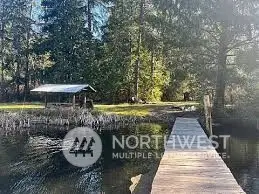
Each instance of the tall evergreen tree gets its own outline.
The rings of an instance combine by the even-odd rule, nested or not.
[[[44,40],[42,44],[43,51],[50,53],[51,58],[55,64],[47,71],[48,79],[55,82],[66,83],[78,82],[82,77],[90,56],[89,46],[92,36],[89,29],[87,28],[85,16],[84,3],[82,0],[63,0],[61,1],[49,0],[42,1],[42,5],[44,8],[44,13],[43,17],[45,24],[43,28],[43,32],[45,33]]]

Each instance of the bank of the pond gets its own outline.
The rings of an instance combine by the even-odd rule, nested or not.
[[[236,128],[242,128],[246,130],[246,132],[259,134],[259,129],[258,131],[259,125],[259,114],[258,110],[256,106],[241,105],[233,106],[227,107],[223,110],[221,115],[213,115],[213,124],[216,126],[223,125],[226,131],[227,128],[229,130],[226,132],[231,132]],[[237,130],[236,133],[239,133],[239,130]]]
[[[34,110],[28,111],[10,112],[4,111],[0,112],[0,120],[1,122],[0,127],[3,128],[13,129],[20,128],[28,128],[32,125],[39,124],[51,125],[66,126],[91,126],[93,127],[98,126],[102,126],[110,124],[122,123],[126,124],[144,122],[170,122],[174,120],[174,116],[169,114],[160,114],[144,116],[136,116],[132,115],[132,116],[101,113],[101,112],[85,110],[81,109],[74,110],[70,109],[71,110],[65,109],[45,109],[41,110]]]
[[[124,104],[108,105],[104,105],[98,104],[94,106],[97,111],[109,114],[114,114],[124,116],[133,116],[131,115],[138,116],[151,116],[154,114],[160,113],[161,114],[162,112],[167,113],[174,111],[174,112],[179,111],[177,112],[182,111],[191,107],[198,107],[200,103],[193,101],[185,102],[160,102],[148,104]]]
[[[95,110],[64,108],[33,109],[29,109],[17,111],[1,110],[0,113],[0,128],[5,129],[10,131],[22,128],[29,128],[33,125],[37,125],[41,124],[45,125],[64,126],[80,126],[99,127],[108,125],[113,124],[120,124],[124,125],[145,122],[153,122],[173,123],[177,116],[181,116],[195,109],[194,105],[190,106],[191,104],[180,107],[172,105],[167,104],[160,105],[132,105],[134,106],[126,105],[123,106],[119,105],[114,109],[125,112],[129,111],[130,107],[133,112],[127,113],[129,114],[121,114],[121,112],[117,112],[112,108],[115,108],[111,105],[109,110],[104,111],[104,109],[100,110],[100,107]],[[147,115],[142,113],[146,111]],[[136,113],[133,111],[139,111]]]

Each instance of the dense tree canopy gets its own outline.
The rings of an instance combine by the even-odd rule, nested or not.
[[[0,5],[0,58],[1,100],[30,100],[29,90],[37,85],[45,83],[88,83],[94,86],[98,91],[97,99],[106,102],[123,102],[132,96],[148,101],[173,100],[182,99],[183,92],[190,92],[192,98],[199,100],[205,93],[211,92],[214,96],[216,109],[222,109],[226,103],[237,101],[241,96],[248,95],[256,88],[258,55],[259,17],[259,2],[251,0],[126,0],[43,0],[40,5],[38,0],[1,0]]]

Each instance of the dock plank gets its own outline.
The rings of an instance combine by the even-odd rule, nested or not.
[[[172,131],[168,139],[167,145],[152,185],[152,194],[166,194],[170,193],[183,194],[198,194],[203,193],[214,194],[230,194],[245,193],[238,184],[231,172],[222,159],[211,144],[205,133],[196,119],[188,118],[177,118]],[[206,146],[206,148],[197,146],[199,145],[198,138],[194,139],[191,146],[186,146],[183,148],[183,142],[186,136],[204,137],[202,146]],[[191,141],[190,137],[189,141]]]

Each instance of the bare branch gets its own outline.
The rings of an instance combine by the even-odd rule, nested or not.
[[[216,55],[218,55],[218,53],[214,50],[205,45],[202,45],[202,46],[213,54]]]
[[[259,37],[259,32],[255,37],[249,38],[245,40],[241,41],[240,41],[236,43],[230,47],[228,47],[227,53],[228,52],[238,47],[247,45],[255,42],[254,41],[254,40]],[[258,42],[259,42],[259,41],[255,41]]]
[[[215,32],[214,31],[203,28],[204,29],[200,29],[210,34],[210,35],[219,45],[220,42],[218,37],[214,35]]]

